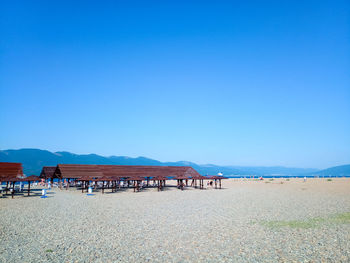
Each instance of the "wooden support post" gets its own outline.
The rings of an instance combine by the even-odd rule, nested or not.
[[[81,181],[81,185],[82,193],[84,192],[84,181]]]
[[[104,181],[102,181],[102,194],[104,194]]]
[[[14,198],[15,186],[15,182],[13,182],[12,185],[12,200]]]
[[[221,179],[219,179],[220,188],[221,190]]]
[[[7,180],[6,189],[6,196],[8,192],[8,187],[9,183]]]
[[[32,182],[28,181],[28,197],[30,194],[30,183]]]

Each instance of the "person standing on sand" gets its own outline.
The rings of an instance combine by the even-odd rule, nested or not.
[[[307,179],[305,175],[304,177],[304,182],[306,182],[306,178]]]

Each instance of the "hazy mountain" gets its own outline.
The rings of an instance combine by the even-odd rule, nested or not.
[[[230,167],[243,170],[248,173],[252,174],[267,175],[301,175],[301,174],[317,172],[318,171],[317,169],[309,168],[292,168],[279,166],[265,167],[258,166],[254,167],[238,166],[230,166]]]
[[[124,156],[114,156],[106,157],[94,154],[75,154],[68,152],[50,152],[45,150],[33,149],[21,149],[17,150],[4,150],[0,151],[0,162],[22,162],[25,174],[30,175],[34,174],[39,175],[43,166],[55,166],[60,163],[63,164],[100,164],[123,165],[157,165],[166,166],[170,165],[179,166],[191,166],[199,172],[204,175],[208,174],[213,175],[220,172],[227,176],[232,175],[271,175],[275,174],[284,175],[297,175],[307,173],[314,173],[318,171],[315,169],[292,168],[282,167],[256,167],[234,166],[219,166],[211,164],[201,165],[187,161],[169,162],[162,162],[144,157],[133,158]]]
[[[340,176],[338,177],[346,176],[350,176],[350,165],[344,165],[340,166],[337,166],[326,169],[320,171],[314,172],[312,174],[320,176]]]

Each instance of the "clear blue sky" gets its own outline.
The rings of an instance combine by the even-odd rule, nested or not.
[[[224,165],[278,165],[323,168],[350,162],[350,1],[153,1],[1,1],[0,11],[0,149],[39,148],[54,151],[64,150],[79,153],[94,153],[105,155],[145,156],[163,161],[183,160]]]

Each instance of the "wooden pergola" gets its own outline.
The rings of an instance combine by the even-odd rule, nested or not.
[[[10,189],[10,188],[12,184],[12,188],[11,194],[12,198],[14,198],[15,190],[15,184],[18,182],[26,182],[28,183],[28,187],[27,194],[29,197],[30,193],[30,186],[31,182],[36,181],[40,181],[40,178],[34,175],[27,177],[24,176],[23,171],[22,164],[20,163],[10,163],[0,162],[0,183],[5,182],[6,182],[5,194],[6,193],[7,194]]]
[[[188,180],[192,179],[194,177],[192,176],[193,177],[189,176],[177,176],[172,179],[175,179],[177,180],[177,187],[182,190],[184,190],[184,187],[187,186],[188,186]]]
[[[42,169],[41,173],[40,173],[39,177],[45,179],[46,183],[49,179],[50,180],[52,184],[53,183],[54,175],[56,167],[57,166],[44,166]]]
[[[168,180],[168,178],[164,176],[156,176],[151,179],[155,182],[157,182],[157,187],[158,191],[162,191],[166,185],[166,180]]]
[[[215,185],[215,189],[217,189],[218,187],[219,184],[219,188],[220,190],[222,187],[222,185],[221,180],[225,179],[229,179],[227,177],[215,175],[216,176],[209,176],[208,179],[213,180],[214,180]]]
[[[197,186],[197,179],[199,183],[199,189],[204,189],[204,180],[210,180],[209,178],[205,176],[200,175],[198,176],[192,177],[192,184],[190,184],[196,188]]]
[[[71,180],[75,182],[80,180],[84,185],[82,189],[82,193],[89,182],[94,181],[96,186],[98,182],[102,182],[103,191],[104,193],[104,182],[107,182],[107,188],[109,188],[109,184],[112,184],[112,190],[117,189],[117,185],[121,186],[119,182],[123,181],[127,183],[128,187],[132,184],[135,192],[140,190],[140,187],[143,181],[147,182],[146,186],[149,186],[149,180],[157,181],[158,191],[162,191],[166,184],[166,180],[170,180],[176,178],[181,178],[187,182],[190,178],[201,176],[198,172],[191,167],[185,166],[148,166],[126,165],[87,165],[65,164],[58,164],[52,178],[58,178],[62,189],[62,180],[67,181],[66,189],[68,189]]]

